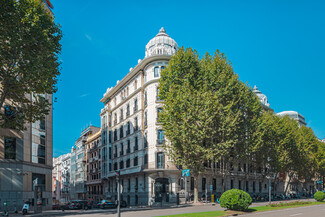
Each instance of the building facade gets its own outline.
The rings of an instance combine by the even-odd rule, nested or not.
[[[87,199],[91,201],[98,202],[100,202],[103,198],[103,188],[101,176],[102,161],[101,142],[101,131],[98,131],[98,132],[89,137],[88,137],[86,145],[87,145],[87,183],[86,181],[87,189]]]
[[[53,137],[53,132],[52,107],[50,112],[43,120],[32,123],[25,123],[25,131],[18,131],[10,129],[0,129],[0,205],[4,202],[8,203],[9,209],[14,210],[14,207],[21,209],[25,201],[29,201],[34,205],[31,207],[32,211],[35,207],[37,202],[39,209],[50,209],[52,205],[52,169]],[[52,95],[44,95],[42,96],[52,102]],[[33,95],[28,95],[29,99],[33,101]],[[10,106],[10,102],[6,102],[6,106]]]
[[[86,189],[87,173],[86,163],[87,161],[87,146],[86,144],[88,137],[101,130],[100,129],[100,128],[92,126],[90,126],[83,130],[80,136],[75,143],[75,146],[72,147],[71,152],[71,162],[70,185],[70,199],[73,200],[82,199],[86,199],[87,187]]]
[[[70,200],[69,192],[70,190],[70,158],[71,154],[67,153],[56,158],[53,158],[53,165],[52,178],[53,204],[66,203]]]

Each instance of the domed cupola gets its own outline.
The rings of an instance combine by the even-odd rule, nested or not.
[[[145,57],[148,57],[158,55],[171,55],[175,54],[178,49],[178,46],[176,42],[171,38],[169,36],[166,32],[164,28],[162,27],[159,32],[154,38],[150,40],[146,46]]]
[[[253,92],[258,96],[259,100],[261,103],[262,104],[267,107],[270,107],[270,103],[269,105],[266,95],[262,94],[263,93],[259,90],[258,89],[256,85],[255,85],[253,89]]]

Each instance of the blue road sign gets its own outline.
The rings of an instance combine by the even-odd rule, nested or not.
[[[188,176],[186,177],[190,176],[190,169],[185,169],[183,170],[182,171],[182,176]]]

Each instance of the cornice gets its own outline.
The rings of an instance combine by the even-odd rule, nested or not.
[[[166,60],[168,61],[173,57],[169,55],[157,55],[155,56],[151,56],[144,59],[136,66],[114,87],[100,100],[100,102],[105,103],[108,99],[114,95],[127,84],[129,80],[133,77],[139,72],[143,70],[148,64],[154,61],[163,60],[161,61]]]

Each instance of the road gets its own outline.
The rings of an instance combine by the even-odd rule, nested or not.
[[[321,204],[323,205],[317,205],[301,207],[285,209],[281,210],[277,210],[264,212],[241,215],[239,216],[252,217],[324,217],[325,215],[325,204]]]
[[[218,204],[214,206],[210,205],[193,206],[183,207],[166,208],[144,209],[122,209],[121,217],[147,217],[169,215],[181,214],[188,213],[203,212],[221,210],[225,210]],[[296,217],[294,216],[301,217],[325,217],[325,204],[323,205],[317,205],[302,207],[286,209],[255,213],[247,214],[240,216],[263,217]],[[91,210],[83,211],[77,210],[62,212],[63,211],[46,212],[39,214],[29,216],[48,216],[46,217],[55,216],[71,216],[94,217],[116,217],[116,210],[110,209],[105,210]],[[262,206],[268,203],[253,203],[250,207]],[[313,199],[309,201],[314,201]]]

